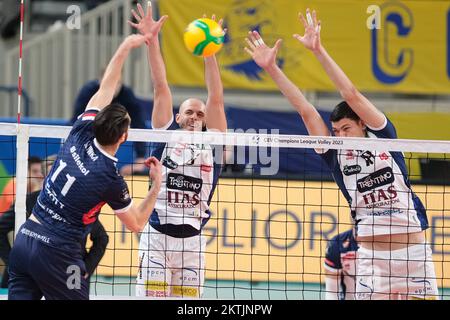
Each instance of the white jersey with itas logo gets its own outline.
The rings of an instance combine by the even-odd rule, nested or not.
[[[334,150],[330,149],[321,155],[332,171],[333,177],[349,203],[356,228],[358,236],[368,236],[418,232],[426,229],[428,225],[425,209],[419,198],[412,192],[408,177],[404,157],[401,152],[358,150]],[[390,121],[386,119],[385,125],[379,130],[368,128],[368,137],[373,138],[397,138],[395,129]]]

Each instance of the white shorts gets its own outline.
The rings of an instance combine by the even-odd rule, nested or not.
[[[438,299],[438,291],[436,278],[431,249],[428,244],[417,244],[403,249],[388,251],[379,251],[371,250],[361,247],[357,250],[357,270],[356,299],[361,300],[410,299]]]
[[[206,245],[206,240],[204,236],[200,235],[187,238],[177,238],[166,235],[154,229],[147,224],[141,235],[139,249],[139,266],[137,278],[136,292],[136,296],[171,297],[200,298],[203,293],[205,266],[205,261],[204,256]]]

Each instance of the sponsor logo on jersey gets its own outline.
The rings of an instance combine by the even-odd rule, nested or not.
[[[173,173],[169,173],[168,177],[167,178],[167,187],[168,189],[172,189],[184,191],[189,191],[194,192],[197,194],[199,194],[201,190],[203,181],[200,179],[180,174]]]
[[[178,166],[178,164],[171,159],[169,158],[171,157],[167,157],[163,160],[162,164],[166,167],[173,170],[177,168]]]
[[[196,208],[200,202],[199,194],[195,194],[191,196],[187,193],[178,192],[174,191],[168,191],[167,194],[168,199],[167,200],[167,205],[172,208],[182,208],[189,209]],[[196,215],[195,213],[191,213],[185,212],[186,215],[190,215],[195,217]]]
[[[345,165],[343,171],[343,173],[347,176],[348,176],[360,173],[362,169],[360,165]]]
[[[83,175],[84,174],[86,177],[90,172],[90,170],[86,169],[85,165],[84,164],[81,160],[81,158],[79,154],[78,154],[75,146],[72,146],[70,149],[71,154],[74,161],[77,166]]]
[[[85,142],[84,147],[88,155],[91,159],[91,160],[95,162],[98,158],[98,157],[95,152],[90,141],[86,143]]]
[[[393,185],[385,189],[381,189],[375,190],[368,194],[362,195],[367,209],[378,208],[391,208],[392,210],[392,205],[400,201],[397,198],[397,192]],[[391,214],[396,213],[395,211],[391,211],[386,214]],[[381,212],[378,212],[377,215],[382,215]],[[376,215],[374,212],[372,215]]]
[[[45,192],[47,196],[48,201],[52,203],[56,206],[62,209],[64,208],[64,204],[58,199],[58,195],[57,194],[53,189],[49,183],[47,179],[46,181],[45,186]]]
[[[28,229],[24,228],[22,228],[20,232],[25,235],[29,237],[31,237],[48,244],[51,242],[51,238],[47,237],[49,236],[42,235]]]
[[[167,160],[171,160],[172,162],[168,161],[170,166],[169,168],[173,167],[177,167],[179,165],[193,165],[196,159],[200,154],[202,149],[202,145],[195,144],[177,143],[174,147],[170,148],[167,153]]]
[[[365,160],[366,164],[366,166],[369,166],[374,164],[375,156],[371,153],[373,152],[368,151],[364,151],[358,150],[358,153],[361,158]]]
[[[122,191],[121,195],[120,197],[123,202],[124,202],[130,199],[131,197],[129,193],[129,192],[128,188],[124,188]]]
[[[382,211],[378,211],[368,212],[367,215],[370,216],[391,216],[395,214],[402,214],[404,211],[400,209],[396,208],[397,209],[390,209]],[[385,207],[390,206],[395,203],[400,201],[396,199],[394,200],[388,201],[384,201],[382,204],[378,203],[374,205],[370,205],[366,207],[370,209],[377,207],[383,206]],[[416,216],[412,216],[412,220],[413,219],[415,223],[419,223],[417,220]]]
[[[362,193],[367,192],[376,188],[387,185],[393,183],[395,179],[393,173],[392,168],[386,167],[375,172],[361,179],[357,180],[357,187],[359,192]]]

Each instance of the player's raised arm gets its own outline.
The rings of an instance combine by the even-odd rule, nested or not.
[[[173,112],[172,95],[167,81],[165,64],[161,53],[158,35],[164,23],[168,16],[161,17],[158,21],[154,21],[152,15],[152,9],[151,2],[148,0],[146,13],[140,4],[137,4],[138,13],[132,9],[132,13],[138,23],[128,22],[132,27],[137,29],[142,35],[147,35],[151,36],[151,40],[148,45],[148,59],[154,92],[154,101],[151,120],[153,128],[161,128],[167,125],[173,117]]]
[[[382,127],[386,120],[385,116],[363,95],[359,92],[343,71],[331,57],[322,45],[320,40],[321,22],[317,20],[316,11],[311,12],[307,8],[306,18],[299,12],[299,18],[305,29],[304,37],[294,33],[294,37],[308,49],[312,51],[319,61],[331,80],[339,91],[342,97],[359,117],[371,128],[378,128]]]
[[[125,61],[131,50],[140,46],[145,42],[150,41],[150,36],[134,35],[130,35],[123,41],[108,64],[98,90],[90,100],[86,108],[86,110],[93,107],[100,109],[102,109],[111,103],[117,86],[121,77],[121,72]]]
[[[330,135],[328,128],[320,115],[314,106],[308,102],[298,87],[292,83],[280,68],[276,65],[276,56],[281,44],[281,39],[277,40],[273,48],[271,48],[266,45],[257,31],[250,32],[246,40],[248,46],[244,50],[252,57],[255,62],[269,74],[277,85],[279,89],[301,116],[310,135],[319,136],[326,136]]]
[[[151,182],[151,187],[146,196],[141,203],[137,206],[133,204],[126,212],[122,213],[117,213],[118,218],[122,221],[129,230],[133,232],[141,232],[144,228],[150,216],[153,211],[157,198],[160,189],[162,177],[162,171],[160,162],[154,157],[150,157],[144,162],[150,169],[149,174]]]
[[[208,129],[213,129],[225,132],[227,129],[227,123],[224,108],[224,100],[223,87],[218,64],[215,54],[204,58],[205,70],[205,82],[207,87],[208,93],[206,104],[206,125]],[[221,27],[224,21],[220,19],[218,23]],[[215,21],[215,15],[213,15],[211,19]]]

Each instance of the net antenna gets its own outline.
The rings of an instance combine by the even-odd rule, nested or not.
[[[21,108],[22,86],[22,70],[23,48],[23,35],[24,13],[24,0],[21,0],[20,11],[20,28],[19,49],[19,57],[18,78],[18,99],[17,122],[18,126],[20,124],[21,116]]]
[[[23,39],[24,17],[24,0],[21,0],[20,9],[20,27],[19,50],[18,86],[18,99],[17,122],[17,133],[16,148],[22,152],[17,152],[16,165],[16,177],[15,226],[15,235],[16,235],[20,227],[26,220],[26,199],[28,175],[28,153],[29,131],[28,127],[20,126],[21,119],[22,87],[22,71],[23,49]]]

